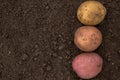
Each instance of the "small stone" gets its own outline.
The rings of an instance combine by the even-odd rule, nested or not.
[[[12,54],[11,53],[11,51],[8,51],[8,55]]]
[[[2,42],[1,44],[0,42],[0,48],[4,47],[3,46]]]
[[[29,73],[28,76],[31,76],[33,74]]]
[[[53,78],[53,80],[56,80],[56,78]]]
[[[55,53],[52,54],[54,58],[55,57],[58,55]]]
[[[37,52],[36,51],[35,56],[37,56],[41,53]]]
[[[120,50],[118,50],[119,55],[120,54]]]
[[[42,37],[43,36],[39,35],[39,39],[42,39]]]
[[[49,9],[49,8],[48,4],[45,8],[45,9]]]
[[[58,37],[62,37],[62,35],[58,35]]]
[[[58,49],[60,50],[64,49],[65,45],[63,44],[61,45],[60,45]]]
[[[62,59],[64,58],[60,56],[59,59],[63,60]]]
[[[54,77],[54,74],[51,74],[51,77]]]
[[[24,67],[22,72],[24,75],[27,70],[26,68],[25,68]]]
[[[22,63],[22,61],[20,61],[17,63],[21,65]]]
[[[22,60],[26,60],[28,57],[28,55],[27,54],[23,54],[22,56]]]
[[[36,56],[35,58],[33,58],[34,61],[38,61],[37,60]]]
[[[71,61],[67,62],[70,64],[71,64]]]
[[[51,66],[47,66],[46,70],[49,71],[52,69]]]
[[[107,57],[108,61],[111,61],[111,56],[108,55]]]
[[[120,69],[116,66],[116,68],[115,66],[116,70]]]
[[[41,29],[45,32],[46,30],[46,28]]]
[[[70,59],[70,56],[68,55],[65,56],[66,59]]]
[[[67,80],[70,80],[70,76],[68,76]]]
[[[58,42],[54,41],[53,44],[56,45],[57,43]]]
[[[0,68],[3,68],[4,67],[2,63],[0,64]]]
[[[111,64],[114,65],[114,63]]]
[[[46,65],[46,63],[45,63],[41,66],[45,67]]]
[[[70,40],[68,44],[71,44],[73,42],[71,41]]]
[[[37,44],[36,43],[35,48],[38,48],[40,46]]]
[[[70,51],[68,50],[65,52],[68,54],[70,54]]]
[[[73,18],[75,18],[74,14],[72,17]]]

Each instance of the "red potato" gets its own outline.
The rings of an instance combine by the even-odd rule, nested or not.
[[[98,75],[101,71],[103,62],[102,58],[97,54],[95,53],[85,53],[81,54],[76,57],[75,58],[72,63],[73,70],[75,71],[80,78],[87,79],[93,78]]]
[[[85,26],[78,28],[76,32],[75,31],[74,41],[75,45],[80,49],[83,51],[88,51],[86,52],[93,51],[99,47],[102,41],[102,35],[100,31],[95,27],[91,26]]]

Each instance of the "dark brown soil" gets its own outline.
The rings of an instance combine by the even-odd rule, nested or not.
[[[0,80],[82,80],[76,75],[72,69],[71,64],[72,61],[75,56],[81,53],[81,51],[75,46],[73,41],[74,35],[74,33],[78,27],[82,26],[82,24],[77,20],[76,16],[76,12],[78,7],[84,0],[0,0]],[[98,0],[101,2],[106,6],[108,13],[105,19],[101,24],[96,26],[101,30],[101,31],[103,35],[103,42],[101,46],[94,52],[96,52],[103,57],[104,63],[102,72],[95,78],[89,80],[120,80],[120,0]]]

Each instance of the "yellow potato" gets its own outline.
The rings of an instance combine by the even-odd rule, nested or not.
[[[76,32],[75,31],[74,41],[75,45],[80,49],[83,51],[93,51],[99,47],[102,41],[102,35],[100,31],[95,27],[91,26],[84,26],[79,28],[78,28]]]
[[[97,1],[87,1],[83,3],[79,6],[79,7],[77,11],[77,17],[80,22],[86,25],[96,25],[100,23],[102,21],[103,21],[104,18],[107,12],[105,7],[103,6],[104,5]]]

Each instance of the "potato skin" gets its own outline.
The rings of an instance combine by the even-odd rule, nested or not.
[[[84,79],[88,79],[92,78],[96,76],[101,72],[102,68],[103,60],[102,59],[98,54],[94,53],[83,53],[81,54],[76,57],[75,58],[72,63],[73,70],[77,73],[78,76]]]
[[[100,2],[96,1],[85,1],[87,2],[83,2],[79,7],[77,11],[77,17],[80,22],[86,25],[96,25],[100,23],[102,21],[103,21],[104,18],[107,12],[106,9]]]
[[[75,31],[74,42],[75,44],[80,50],[89,52],[92,51],[93,51],[99,47],[102,41],[102,35],[100,31],[95,27],[91,26],[85,26],[78,28],[76,32]]]

